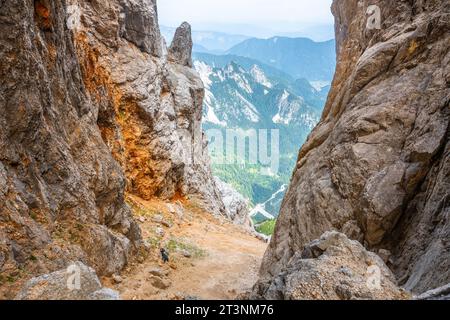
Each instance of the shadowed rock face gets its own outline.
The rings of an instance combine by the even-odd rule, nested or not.
[[[141,242],[140,231],[124,198],[125,191],[146,198],[156,197],[167,198],[194,195],[214,213],[220,214],[223,208],[210,172],[205,140],[201,130],[201,109],[204,92],[200,78],[191,68],[167,62],[157,23],[156,2],[147,0],[122,0],[66,1],[60,0],[10,1],[1,1],[0,27],[0,271],[3,275],[16,274],[19,267],[31,274],[42,274],[64,267],[69,260],[82,260],[101,274],[112,274],[124,267]]]
[[[120,0],[119,2],[121,7],[119,15],[119,23],[121,36],[134,44],[143,51],[158,57],[162,56],[162,48],[160,30],[159,31],[156,0]]]
[[[192,67],[192,49],[193,45],[191,33],[191,27],[187,22],[183,22],[181,26],[176,30],[172,43],[169,49],[168,59],[173,62],[180,64],[184,66]]]
[[[402,285],[415,292],[422,292],[450,282],[450,261],[449,180],[450,58],[450,3],[446,1],[335,1],[332,7],[336,20],[338,63],[336,74],[321,121],[300,151],[297,165],[288,191],[284,200],[275,233],[261,268],[261,277],[275,277],[288,263],[290,259],[308,243],[330,230],[342,231],[350,237],[362,241],[370,250],[387,249],[393,252],[389,264]],[[381,8],[381,29],[366,29],[366,10],[373,3]]]
[[[127,263],[130,254],[140,243],[140,231],[124,201],[125,178],[120,166],[113,158],[102,138],[97,123],[98,106],[89,96],[85,88],[72,35],[66,30],[66,7],[63,1],[43,1],[3,1],[0,16],[0,41],[1,45],[0,74],[0,269],[4,276],[22,267],[31,273],[61,267],[66,259],[77,258],[87,261],[101,273],[108,274],[120,269]]]

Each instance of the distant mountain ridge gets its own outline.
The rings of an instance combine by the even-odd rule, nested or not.
[[[225,52],[234,46],[250,38],[250,37],[242,35],[230,34],[225,33],[221,32],[209,31],[200,31],[192,30],[192,37],[194,44],[193,50],[197,52],[204,52],[220,54]],[[176,28],[169,27],[165,26],[161,26],[161,33],[166,40],[167,43],[170,43],[173,37]]]
[[[280,170],[275,176],[263,176],[259,174],[260,166],[213,165],[214,174],[230,184],[251,201],[254,206],[252,216],[254,223],[263,222],[269,216],[277,217],[285,191],[285,187],[288,183],[297,157],[299,145],[303,143],[312,129],[319,121],[329,90],[336,63],[334,40],[325,42],[317,42],[304,38],[275,37],[270,39],[246,39],[233,47],[225,53],[214,52],[196,42],[193,53],[194,67],[200,75],[205,87],[205,95],[203,111],[203,127],[224,130],[233,128],[250,129],[278,129],[280,136]]]
[[[240,66],[245,70],[250,71],[255,65],[273,82],[271,83],[281,84],[294,93],[305,98],[311,105],[320,109],[322,108],[328,93],[329,85],[322,85],[318,87],[315,86],[314,81],[309,81],[306,79],[296,79],[289,74],[269,65],[254,59],[230,54],[220,55],[198,52],[194,52],[193,57],[194,61],[201,61],[213,68],[224,68],[231,63],[234,63]],[[324,83],[328,83],[326,80]]]
[[[315,42],[307,38],[274,37],[269,39],[258,39],[254,38],[248,39],[236,45],[225,53],[240,56],[255,59],[289,74],[294,78],[304,78],[310,81],[331,81],[334,74],[336,63],[335,40],[331,40],[324,42]]]
[[[223,126],[251,128],[255,127],[268,128],[282,124],[289,126],[307,127],[309,131],[318,121],[325,98],[322,94],[311,86],[306,79],[293,80],[290,76],[271,67],[250,59],[231,56],[218,56],[206,54],[195,54],[194,59],[194,66],[199,73],[205,86],[204,117],[204,122]]]
[[[233,128],[250,129],[278,129],[280,134],[280,171],[274,176],[260,176],[258,166],[248,166],[244,167],[229,165],[220,166],[213,165],[214,174],[233,186],[246,197],[256,206],[252,213],[256,223],[265,218],[259,214],[259,210],[266,210],[271,216],[277,216],[285,190],[282,186],[288,183],[297,155],[299,145],[298,140],[304,141],[311,130],[319,120],[327,94],[326,90],[316,90],[307,79],[295,79],[286,73],[254,59],[230,55],[216,55],[204,53],[194,53],[193,58],[195,68],[200,75],[205,87],[205,96],[203,110],[203,128],[208,129],[219,129],[224,130]]]

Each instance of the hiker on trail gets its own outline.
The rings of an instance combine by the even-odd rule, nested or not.
[[[170,262],[169,261],[169,255],[167,251],[163,248],[160,249],[162,259],[164,263]]]

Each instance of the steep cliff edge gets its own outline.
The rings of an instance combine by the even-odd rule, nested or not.
[[[199,77],[189,66],[191,45],[189,26],[184,23],[170,51],[171,62],[167,62],[167,50],[159,32],[155,0],[86,1],[82,0],[28,0],[12,1],[1,1],[0,26],[0,283],[11,282],[31,274],[42,274],[65,267],[68,261],[80,260],[95,268],[98,273],[109,275],[123,269],[134,252],[138,251],[142,243],[140,231],[125,200],[125,192],[147,199],[154,197],[165,199],[195,196],[213,213],[223,213],[223,206],[210,171],[205,141],[201,128],[203,85]]]
[[[363,243],[372,250],[386,249],[392,253],[388,263],[401,284],[416,293],[439,287],[450,282],[450,210],[449,201],[450,179],[449,107],[450,95],[450,3],[446,1],[375,1],[335,0],[331,8],[336,19],[338,66],[322,119],[301,150],[288,192],[284,200],[274,236],[262,264],[261,279],[274,279],[287,268],[292,258],[311,241],[318,238],[326,231],[337,230]],[[377,5],[381,12],[381,29],[367,28],[367,11],[370,5]],[[265,292],[269,287],[260,284],[258,292]]]

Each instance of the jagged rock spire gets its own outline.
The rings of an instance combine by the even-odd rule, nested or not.
[[[120,33],[122,37],[133,43],[143,51],[150,54],[158,57],[162,57],[161,36],[158,23],[157,7],[156,0],[138,0],[130,1],[120,0],[121,6],[122,6],[120,16]]]
[[[192,51],[193,45],[191,31],[191,27],[189,23],[183,22],[180,27],[178,27],[176,31],[168,53],[168,60],[186,66],[192,67]]]

